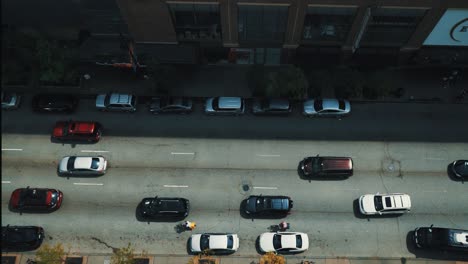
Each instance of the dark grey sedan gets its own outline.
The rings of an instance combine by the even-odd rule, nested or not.
[[[187,98],[181,97],[152,97],[149,107],[150,112],[154,114],[167,113],[175,113],[186,114],[192,112],[193,106],[192,100]]]
[[[292,109],[289,100],[285,99],[277,99],[266,98],[262,99],[254,99],[252,107],[252,112],[253,114],[262,115],[286,115],[290,113]]]

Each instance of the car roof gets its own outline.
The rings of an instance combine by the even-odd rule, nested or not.
[[[345,110],[345,109],[338,107],[340,106],[339,101],[341,101],[342,100],[334,99],[322,99],[322,103],[323,109],[336,109]]]
[[[346,169],[350,170],[353,169],[352,162],[351,158],[339,158],[335,157],[331,158],[326,157],[322,157],[322,165],[324,170],[331,170],[342,169]]]
[[[110,96],[110,101],[109,99],[110,104],[127,104],[131,102],[132,95],[128,94],[122,94],[112,93]]]
[[[76,169],[90,169],[91,167],[93,157],[77,157],[75,158],[74,167]]]
[[[73,131],[75,133],[91,133],[94,131],[96,124],[95,122],[87,122],[75,121],[70,124],[70,127],[73,123],[75,127],[74,127]]]
[[[219,108],[232,109],[236,109],[241,108],[242,103],[242,99],[239,97],[219,97],[218,100],[218,106]]]
[[[291,107],[290,106],[289,100],[285,99],[275,98],[271,99],[268,99],[269,104],[269,108],[272,109],[276,109],[287,110]]]
[[[227,247],[228,235],[226,234],[210,234],[209,237],[209,248],[212,249],[226,249]]]
[[[382,195],[383,203],[385,209],[392,209],[407,208],[411,207],[411,204],[409,195],[405,194],[390,194],[386,195]]]

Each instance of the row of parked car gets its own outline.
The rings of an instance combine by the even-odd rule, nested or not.
[[[303,106],[302,113],[306,116],[343,116],[349,114],[351,110],[350,101],[335,99],[311,99],[303,102]],[[59,94],[41,94],[34,96],[32,106],[35,111],[46,112],[61,112],[70,113],[74,111],[78,105],[79,99],[73,95]],[[193,102],[190,98],[180,97],[152,97],[148,103],[150,112],[154,114],[173,113],[187,114],[193,111]],[[206,99],[204,110],[206,114],[235,115],[240,115],[245,113],[246,104],[245,99],[238,97],[214,97]],[[137,108],[137,97],[130,94],[122,94],[112,93],[110,94],[101,94],[96,96],[96,108],[102,111],[110,111],[135,112]],[[252,113],[260,115],[286,115],[292,113],[292,103],[287,99],[264,98],[262,99],[253,99],[252,106]],[[13,109],[18,108],[22,98],[16,94],[6,94],[2,93],[2,109]]]

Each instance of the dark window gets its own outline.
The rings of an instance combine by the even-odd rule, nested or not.
[[[239,41],[249,41],[266,42],[270,41],[283,43],[286,29],[288,13],[288,6],[275,6],[239,5],[238,8],[239,11],[238,16],[238,25]]]
[[[202,235],[200,241],[200,247],[202,251],[206,249],[209,249],[209,235]]]
[[[390,8],[376,8],[371,11],[371,16],[361,42],[361,46],[372,46],[376,45],[383,46],[402,46],[408,41],[419,23],[426,13],[427,10],[423,9],[412,9]]]
[[[282,247],[281,240],[281,235],[279,235],[275,234],[273,237],[273,247],[276,249],[278,249]]]
[[[302,248],[302,239],[301,235],[296,235],[296,247],[298,248]]]
[[[374,198],[374,202],[376,211],[380,211],[383,210],[383,204],[382,197],[380,196],[375,196]]]
[[[392,201],[391,197],[385,197],[385,203],[386,207],[392,207],[392,206],[391,199]]]
[[[316,111],[320,111],[323,110],[323,101],[321,100],[315,100],[314,103],[314,107]]]
[[[76,157],[70,157],[67,163],[67,170],[70,170],[68,171],[74,170],[74,166]]]
[[[192,41],[209,40],[221,41],[221,32],[219,8],[219,4],[174,4],[170,3],[169,7],[175,28],[178,40]]]
[[[345,110],[345,102],[342,100],[340,100],[338,101],[339,105],[339,109],[344,110]]]
[[[353,22],[356,11],[356,7],[329,7],[309,6],[306,15],[304,24],[303,39],[306,40],[323,41],[344,42],[347,36]]]
[[[232,235],[228,235],[227,238],[227,248],[232,249],[233,247],[233,237]]]
[[[98,169],[99,167],[99,158],[92,158],[91,168],[94,169]]]

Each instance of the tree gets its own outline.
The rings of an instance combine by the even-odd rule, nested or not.
[[[128,247],[120,248],[113,248],[113,254],[111,258],[111,264],[133,264],[135,263],[134,254],[134,248],[132,247],[130,243],[126,246]]]
[[[278,255],[276,253],[272,252],[268,252],[262,256],[260,260],[260,264],[285,264],[285,260],[284,256]]]
[[[65,260],[65,256],[66,254],[63,245],[60,243],[58,243],[54,246],[50,246],[47,244],[42,245],[36,252],[36,256],[35,259],[37,263],[38,264],[62,264]]]

